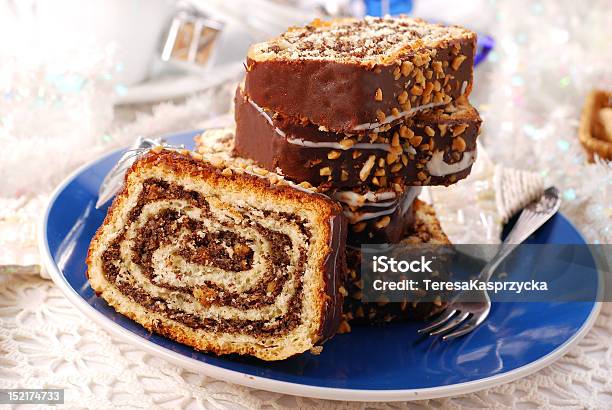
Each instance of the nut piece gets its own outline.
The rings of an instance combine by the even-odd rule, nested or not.
[[[337,331],[338,334],[349,333],[351,332],[351,327],[349,323],[345,320],[343,320],[340,324]]]
[[[331,168],[327,166],[320,169],[320,176],[330,176],[331,174]]]
[[[437,78],[441,78],[439,76],[441,73],[442,77],[444,75],[442,66],[442,62],[438,61],[436,61],[431,64],[431,65],[434,71],[437,75]]]
[[[387,215],[378,220],[375,224],[376,229],[380,229],[384,228],[389,225],[389,224],[391,220],[389,216]]]
[[[352,225],[352,230],[357,233],[362,232],[365,228],[367,224],[366,222],[361,222],[354,225]]]
[[[396,67],[393,72],[394,80],[398,80],[401,76],[401,72],[400,67]]]
[[[455,71],[458,70],[461,65],[467,58],[467,57],[463,55],[459,55],[452,60],[451,66]]]
[[[388,164],[392,164],[398,160],[400,153],[401,155],[402,150],[401,146],[398,145],[397,147],[392,147],[392,150],[387,154],[386,161]]]
[[[422,142],[423,138],[420,136],[415,136],[409,139],[410,146],[411,145],[414,147],[418,147]]]
[[[396,173],[400,171],[403,167],[402,163],[398,163],[400,162],[397,163],[391,167],[390,171],[393,173]]]
[[[341,155],[340,151],[338,151],[332,150],[334,151],[330,151],[327,156],[329,158],[327,159],[333,160],[339,158]]]
[[[416,55],[413,60],[414,60],[415,65],[420,66],[422,66],[428,63],[431,59],[429,55],[430,54],[418,54],[420,55]]]
[[[308,189],[313,187],[309,182],[305,181],[302,182],[297,185],[300,186],[300,187]]]
[[[426,77],[424,76],[423,71],[419,68],[418,68],[414,70],[414,75],[416,83],[424,86],[426,81]]]
[[[464,152],[466,148],[466,143],[465,141],[461,136],[454,138],[452,144],[452,149],[459,152]]]
[[[467,124],[459,124],[453,128],[452,133],[453,137],[455,137],[461,134],[465,131],[468,126]]]
[[[411,129],[404,125],[403,124],[400,128],[399,133],[402,138],[410,138],[414,136],[414,132]]]
[[[438,124],[438,127],[440,131],[441,135],[441,136],[445,136],[445,135],[447,131],[447,124]]]
[[[361,181],[365,181],[368,177],[375,163],[376,157],[375,155],[370,155],[365,163],[359,173],[359,176]]]
[[[310,348],[309,351],[311,354],[317,356],[321,354],[323,350],[323,346],[314,346]]]
[[[399,140],[399,135],[396,131],[393,135],[391,145],[394,147],[396,147],[400,145]]]
[[[379,88],[378,87],[375,93],[375,100],[378,101],[382,101],[383,97],[382,90]]]
[[[355,143],[355,140],[348,138],[342,139],[339,143],[344,150],[350,149]]]
[[[425,132],[428,136],[433,137],[435,135],[435,131],[429,126],[425,126],[424,130]]]
[[[401,74],[406,77],[408,77],[412,71],[413,67],[414,67],[412,63],[408,61],[404,61],[401,66]]]
[[[400,105],[403,104],[405,104],[408,99],[408,93],[404,90],[398,95],[397,99]]]
[[[416,85],[414,85],[410,90],[411,94],[420,96],[421,95],[423,94],[423,89],[420,87]]]
[[[379,109],[376,111],[376,115],[379,122],[382,123],[385,119],[386,118],[386,114],[382,111]]]

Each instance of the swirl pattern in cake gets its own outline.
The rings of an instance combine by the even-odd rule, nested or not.
[[[220,158],[202,160],[201,156],[168,150],[145,154],[126,174],[125,187],[113,204],[104,222],[91,243],[88,259],[88,277],[94,290],[119,312],[133,319],[150,330],[201,350],[222,354],[235,353],[252,355],[265,360],[280,360],[312,349],[334,333],[340,320],[342,303],[341,287],[345,272],[344,249],[346,222],[339,205],[323,196],[292,185],[258,168],[237,166]]]

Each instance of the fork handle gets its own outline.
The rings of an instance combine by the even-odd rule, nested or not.
[[[501,262],[520,244],[525,241],[525,239],[542,225],[548,218],[539,218],[523,211],[514,226],[509,233],[506,238],[502,243],[500,248],[494,256],[485,266],[479,275],[479,279],[485,282],[489,280]]]
[[[478,278],[483,281],[488,281],[498,266],[517,246],[523,242],[540,227],[558,210],[558,206],[550,213],[529,212],[526,208],[522,211],[518,219],[506,238],[502,243],[500,248],[493,258],[487,263]]]
[[[488,282],[495,271],[499,265],[519,244],[508,241],[509,236],[502,244],[500,248],[494,256],[485,266],[482,270],[478,278],[484,282]]]

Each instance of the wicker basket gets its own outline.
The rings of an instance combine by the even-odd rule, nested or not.
[[[598,115],[601,108],[612,107],[612,92],[594,90],[587,96],[581,118],[579,130],[579,138],[588,155],[589,162],[593,162],[595,155],[607,160],[612,160],[612,138],[607,135]]]

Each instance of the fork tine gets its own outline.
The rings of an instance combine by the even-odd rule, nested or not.
[[[470,314],[469,312],[463,313],[459,312],[459,314],[447,323],[442,327],[430,333],[430,336],[440,335],[438,334],[444,333],[453,329],[457,326],[461,324]]]
[[[463,325],[457,330],[454,331],[446,335],[441,338],[445,341],[453,339],[464,335],[471,332],[474,328],[478,326],[478,324],[472,319],[470,319]]]
[[[483,314],[481,315],[472,317],[467,321],[459,328],[451,333],[448,334],[442,337],[444,341],[453,339],[464,335],[469,333],[481,324],[487,318],[488,314]]]
[[[426,333],[442,325],[450,319],[457,311],[456,309],[449,309],[444,312],[439,318],[428,326],[419,330],[418,331],[419,334]]]

